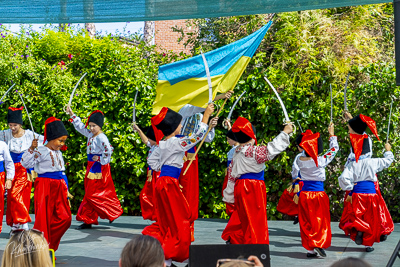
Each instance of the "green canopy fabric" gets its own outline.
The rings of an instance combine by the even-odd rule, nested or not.
[[[1,0],[0,15],[0,23],[74,23],[97,22],[120,22],[154,20],[164,20],[217,17],[282,12],[360,5],[392,2],[387,0]]]

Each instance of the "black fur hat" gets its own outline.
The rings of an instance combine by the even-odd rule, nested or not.
[[[7,117],[7,122],[10,123],[16,123],[22,125],[23,125],[22,113],[23,107],[18,108],[10,107],[9,106]]]
[[[89,117],[87,122],[86,125],[87,126],[89,122],[92,122],[99,126],[101,128],[103,127],[104,123],[104,115],[101,111],[97,110],[94,110]]]
[[[152,125],[151,127],[150,125],[147,129],[146,133],[146,137],[151,140],[155,142],[156,142],[156,139]]]
[[[348,121],[348,123],[353,130],[357,133],[359,134],[363,134],[367,128],[368,127],[367,123],[364,122],[360,117],[360,115],[358,115]]]
[[[50,141],[58,138],[62,136],[69,136],[68,132],[65,127],[62,121],[54,117],[49,117],[45,122],[44,142],[47,141],[45,140]]]
[[[235,135],[232,131],[233,130],[229,130],[226,135],[227,137],[237,142]]]

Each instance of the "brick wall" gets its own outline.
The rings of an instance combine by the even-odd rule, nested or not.
[[[183,40],[178,43],[178,39],[181,37],[181,33],[177,32],[173,32],[172,27],[183,28],[185,29],[185,32],[191,31],[192,29],[186,27],[186,23],[185,20],[170,20],[166,21],[155,21],[155,43],[160,51],[171,50],[177,53],[182,52],[189,54],[192,47],[187,46],[186,49],[184,45],[185,40]]]

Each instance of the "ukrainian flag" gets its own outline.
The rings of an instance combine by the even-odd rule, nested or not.
[[[164,65],[159,68],[158,83],[156,90],[157,94],[153,107],[152,114],[158,114],[162,107],[168,107],[175,111],[179,111],[184,105],[189,104],[200,107],[206,107],[209,99],[207,75],[201,54],[185,60]],[[213,100],[218,93],[224,93],[233,89],[271,25],[272,21],[270,22],[257,31],[250,35],[233,43],[204,54],[208,64],[212,83],[213,93]]]

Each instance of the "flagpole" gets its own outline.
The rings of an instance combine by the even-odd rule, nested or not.
[[[193,157],[190,159],[189,159],[190,161],[186,168],[186,169],[183,174],[183,175],[187,175],[186,174],[191,165],[193,161],[194,159],[195,161],[196,155],[197,155],[205,140],[211,129],[211,127],[208,127],[208,129],[204,137],[200,143],[199,147],[197,148],[195,153]],[[214,117],[219,117],[220,112],[221,112],[225,105],[228,99],[229,98],[225,98],[225,99],[223,103],[216,116]]]

